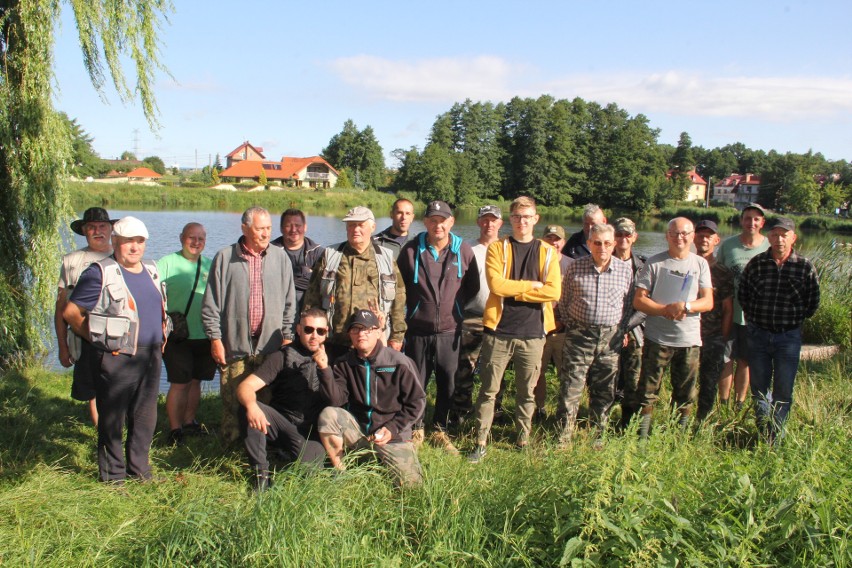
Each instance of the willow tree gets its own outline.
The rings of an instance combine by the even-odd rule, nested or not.
[[[62,230],[72,215],[64,182],[71,165],[71,136],[66,123],[53,108],[55,28],[59,23],[63,2],[59,0],[0,0],[0,180],[0,355],[0,364],[23,362],[43,348],[57,281],[59,255],[63,252]],[[155,72],[165,70],[160,62],[157,37],[160,23],[173,8],[168,0],[67,0],[76,22],[84,65],[95,88],[102,94],[107,80],[111,81],[123,102],[139,100],[152,129],[157,127],[157,110],[153,89]],[[132,62],[135,85],[131,89],[121,61]]]

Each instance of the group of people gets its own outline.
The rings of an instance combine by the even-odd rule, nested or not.
[[[143,260],[148,231],[142,222],[130,216],[114,221],[102,208],[90,208],[70,228],[87,239],[87,246],[63,258],[55,316],[61,364],[74,367],[72,397],[88,401],[98,430],[99,479],[115,483],[152,477],[148,454],[154,433],[161,360],[165,362],[170,389],[166,401],[171,443],[181,444],[184,435],[203,428],[196,419],[201,381],[211,380],[219,367],[222,417],[218,433],[225,444],[244,443],[255,489],[263,492],[271,483],[268,446],[310,467],[346,468],[345,450],[368,449],[391,469],[399,486],[418,485],[423,478],[416,448],[426,440],[452,454],[460,454],[453,441],[454,427],[469,417],[476,418],[476,445],[467,458],[474,463],[485,458],[495,416],[500,413],[507,366],[514,366],[516,447],[522,451],[530,445],[533,420],[546,418],[546,369],[554,362],[560,383],[556,417],[561,446],[573,442],[582,390],[589,387],[589,420],[601,445],[613,404],[622,402],[620,430],[637,421],[640,437],[649,436],[652,413],[666,367],[671,371],[672,403],[686,425],[697,399],[697,418],[702,421],[713,409],[719,384],[723,403],[730,389],[731,361],[737,361],[735,396],[744,401],[743,378],[749,363],[758,423],[769,442],[781,433],[791,402],[803,321],[817,309],[820,289],[811,263],[791,250],[797,234],[790,219],[777,219],[766,240],[760,233],[766,213],[755,203],[742,212],[742,234],[722,242],[714,222],[673,218],[666,231],[667,249],[647,259],[631,250],[638,237],[635,224],[624,217],[609,225],[599,206],[586,206],[582,229],[568,238],[560,225],[547,225],[540,239],[534,233],[539,219],[533,199],[519,196],[509,207],[510,234],[500,238],[504,212],[493,204],[478,209],[479,239],[469,244],[452,231],[455,215],[445,201],[429,202],[422,220],[426,230],[413,236],[414,203],[398,198],[391,210],[392,225],[377,235],[374,212],[365,207],[353,207],[344,218],[346,241],[325,247],[308,238],[305,213],[292,208],[281,215],[281,237],[272,241],[272,218],[267,210],[255,206],[242,213],[240,240],[209,258],[202,256],[207,233],[199,223],[187,223],[180,235],[181,249],[153,263]],[[434,373],[437,394],[426,438],[426,387]],[[474,378],[478,369],[481,385],[474,403]],[[122,453],[122,430],[126,425],[127,440]]]

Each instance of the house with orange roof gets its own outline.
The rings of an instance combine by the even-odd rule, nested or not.
[[[228,166],[218,174],[221,180],[236,183],[250,181],[259,182],[262,171],[269,183],[283,186],[319,188],[323,189],[334,188],[340,173],[321,156],[299,158],[295,157],[283,157],[278,162],[265,159],[261,148],[256,147],[246,141],[226,156]]]
[[[689,181],[689,186],[687,187],[685,201],[699,201],[704,202],[707,194],[707,182],[693,169],[687,172],[687,174]],[[675,169],[667,171],[666,178],[671,179],[675,172]]]
[[[154,181],[162,177],[162,175],[147,167],[138,167],[127,173],[126,176],[129,181]]]
[[[741,211],[750,203],[759,202],[760,177],[750,173],[742,174],[733,173],[722,179],[713,186],[713,198],[718,201],[724,202],[732,206]]]

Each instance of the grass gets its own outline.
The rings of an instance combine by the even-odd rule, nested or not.
[[[852,405],[848,354],[828,362],[801,365],[788,437],[781,447],[770,448],[756,441],[751,415],[722,412],[711,416],[711,425],[689,436],[670,425],[668,409],[659,409],[651,442],[642,446],[633,435],[609,438],[603,450],[594,451],[584,431],[569,450],[557,449],[552,428],[536,428],[534,449],[524,454],[511,450],[510,426],[495,427],[495,440],[484,462],[475,466],[426,446],[420,451],[426,478],[422,488],[398,492],[380,467],[358,466],[339,476],[290,468],[278,472],[273,489],[259,498],[248,494],[243,457],[237,452],[223,452],[214,436],[192,438],[183,448],[166,448],[156,440],[151,459],[165,482],[130,486],[122,493],[96,482],[95,432],[85,419],[85,409],[67,398],[70,377],[35,369],[6,374],[0,382],[0,566],[19,566],[575,566],[847,566],[851,565],[852,481],[848,458],[852,449]],[[215,422],[219,401],[203,399],[201,420]],[[460,436],[460,445],[470,450],[474,440],[470,429]],[[161,403],[159,439],[165,437],[165,415]]]

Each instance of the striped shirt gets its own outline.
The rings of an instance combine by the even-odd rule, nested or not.
[[[781,266],[776,263],[769,250],[755,256],[748,264],[742,274],[739,285],[739,297],[748,323],[774,333],[778,333],[800,327],[805,319],[811,317],[819,307],[820,291],[816,270],[809,260],[793,252]]]
[[[563,281],[562,294],[559,303],[560,314],[567,314],[568,319],[588,325],[612,326],[621,324],[625,311],[625,307],[632,298],[633,282],[633,274],[630,263],[612,257],[608,267],[601,272],[596,268],[593,257],[587,256],[575,260],[568,268]]]
[[[239,243],[240,255],[248,262],[249,284],[249,312],[250,328],[252,337],[257,337],[260,333],[264,315],[263,292],[263,281],[262,277],[263,269],[263,260],[267,252],[265,249],[259,253],[254,253],[245,246],[245,238],[240,236]]]

